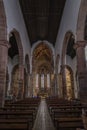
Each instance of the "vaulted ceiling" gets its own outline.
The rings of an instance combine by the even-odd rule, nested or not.
[[[26,26],[29,37],[29,38],[32,46],[33,44],[34,43],[39,40],[46,40],[50,42],[54,45],[55,45],[55,43],[58,31],[60,24],[60,23],[62,16],[64,7],[66,0],[19,0],[19,1],[22,11]]]

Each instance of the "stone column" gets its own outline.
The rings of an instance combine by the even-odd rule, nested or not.
[[[6,68],[6,80],[5,93],[5,97],[7,97],[8,85],[9,81],[8,68]]]
[[[49,94],[50,97],[51,95],[51,73],[49,73],[50,83]]]
[[[41,74],[39,74],[39,93],[41,90]]]
[[[57,79],[58,81],[57,77],[58,79],[58,74],[56,72],[55,74],[55,95],[58,96],[58,82]]]
[[[78,76],[79,88],[79,98],[82,100],[87,100],[87,70],[86,65],[85,52],[85,48],[86,42],[84,41],[80,41],[76,43],[74,47],[76,49],[77,61],[77,72]]]
[[[10,47],[7,41],[3,40],[0,40],[0,106],[3,106],[4,105],[5,95],[6,79],[6,70],[7,66],[8,52],[8,48]]]
[[[51,75],[51,92],[52,96],[55,96],[55,76],[54,78],[55,74],[53,72]]]
[[[24,91],[24,66],[19,64],[19,87],[17,99],[23,99]]]
[[[66,66],[65,65],[61,65],[61,69],[62,81],[62,86],[63,84],[62,89],[63,98],[67,98],[66,83],[66,75],[65,70]]]
[[[44,91],[47,92],[47,74],[44,74]]]
[[[29,84],[30,88],[29,91],[30,89],[30,97],[34,96],[33,95],[33,74],[30,74],[30,86]]]

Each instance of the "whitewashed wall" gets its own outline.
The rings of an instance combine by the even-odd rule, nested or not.
[[[74,35],[76,39],[76,34],[77,22],[79,9],[81,0],[66,0],[66,2],[62,18],[60,26],[57,37],[55,45],[55,52],[56,56],[57,54],[61,54],[59,55],[61,56],[62,47],[65,34],[67,33],[65,32],[71,31]]]
[[[23,52],[24,56],[24,59],[26,54],[30,55],[29,56],[30,58],[31,48],[30,43],[26,28],[25,24],[21,10],[19,3],[19,1],[17,0],[3,0],[5,9],[6,16],[7,26],[7,39],[9,42],[9,36],[10,32],[14,29],[18,31],[20,35],[21,40],[23,48]],[[9,58],[8,59],[8,65],[9,81],[9,90],[11,86],[10,87],[11,81],[11,73],[13,68],[17,63],[18,65],[18,59],[16,55],[13,60]],[[25,63],[25,60],[25,59],[24,60]],[[26,65],[24,64],[26,63],[23,64]]]
[[[80,6],[80,4],[81,0],[66,0],[66,2],[62,18],[59,30],[57,37],[56,43],[55,46],[55,55],[60,54],[60,60],[61,58],[62,48],[64,40],[64,39],[66,32],[71,31],[74,35],[76,39],[76,32],[77,24],[78,14]]]
[[[56,57],[58,53],[60,56],[60,63],[59,63],[61,66],[61,58],[62,50],[64,39],[66,32],[71,31],[74,35],[76,39],[76,35],[77,23],[78,16],[80,5],[81,0],[66,0],[66,2],[62,18],[60,26],[57,37],[55,45],[55,55]],[[68,62],[70,66],[72,66],[72,62],[76,62],[74,61],[73,61],[69,58],[68,57]],[[75,64],[72,69],[76,69],[75,68],[73,68],[77,66]],[[75,60],[75,59],[76,58],[72,59]]]
[[[80,6],[81,0],[66,0],[66,2],[62,18],[60,26],[57,37],[55,47],[55,55],[56,57],[58,53],[60,56],[60,63],[59,63],[61,66],[61,60],[62,48],[64,40],[64,39],[66,32],[70,31],[74,34],[75,38],[76,41],[76,35],[77,23],[79,10]],[[68,56],[66,56],[66,64],[70,66],[72,69],[74,73],[74,84],[75,90],[74,88],[75,92],[75,96],[77,97],[77,91],[76,93],[77,89],[76,80],[75,78],[76,70],[77,63],[76,65],[76,56],[72,61],[71,58]],[[60,71],[60,67],[59,65],[59,69]]]
[[[19,32],[21,39],[23,48],[24,56],[26,55],[24,54],[29,54],[30,57],[30,54],[31,50],[30,43],[27,32],[24,21],[23,17],[19,3],[19,1],[17,0],[3,0],[6,14],[7,26],[7,31],[8,35],[7,38],[9,41],[9,35],[12,30],[15,29]]]

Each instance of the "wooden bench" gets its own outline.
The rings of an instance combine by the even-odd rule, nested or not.
[[[33,107],[2,107],[4,108],[0,108],[0,112],[1,114],[4,110],[4,112],[10,112],[8,111],[13,112],[25,112],[23,111],[28,112],[32,113],[33,119],[37,118],[36,117],[37,111],[37,109]]]
[[[84,129],[84,124],[83,126],[82,118],[80,117],[65,117],[61,118],[56,118],[55,121],[55,125],[57,129],[58,130],[62,130],[60,129],[67,130],[69,130],[67,129],[72,130],[70,129],[76,130],[77,128]]]
[[[29,111],[0,111],[0,119],[25,119],[29,120],[31,128],[32,126],[33,128],[34,123],[34,119],[35,121],[33,113]]]
[[[49,112],[51,116],[55,126],[57,129],[58,130],[73,130],[80,129],[84,129],[84,124],[82,120],[82,108],[87,108],[87,106],[83,105],[82,104],[80,101],[70,101],[64,100],[62,99],[61,101],[56,99],[49,99],[47,100],[47,104],[49,111]]]
[[[28,98],[23,100],[17,101],[7,101],[5,102],[5,106],[2,108],[0,108],[0,129],[3,130],[20,130],[18,129],[23,130],[32,130],[33,124],[34,126],[34,121],[36,116],[38,107],[40,102],[40,99],[38,98]]]
[[[0,119],[0,130],[30,130],[29,125],[29,121],[25,119]]]
[[[58,130],[61,129],[66,129],[64,128],[68,129],[72,129],[70,128],[74,129],[79,128],[83,129],[84,127],[84,126],[81,115],[82,115],[82,114],[81,110],[74,109],[76,110],[70,109],[72,110],[68,109],[70,110],[62,110],[64,111],[61,110],[57,111],[59,110],[55,111],[54,112],[53,121],[55,126]]]
[[[85,130],[87,130],[87,110],[82,109],[82,118]]]
[[[5,111],[29,111],[33,113],[34,118],[32,119],[35,119],[37,112],[40,101],[40,98],[26,98],[26,99],[13,102],[11,101],[12,102],[6,101],[4,108],[1,108],[0,107],[0,111],[3,109]]]

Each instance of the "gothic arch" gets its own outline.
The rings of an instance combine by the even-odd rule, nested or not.
[[[24,58],[23,55],[23,48],[21,38],[19,32],[15,29],[13,29],[10,33],[9,37],[11,34],[12,33],[14,33],[17,43],[19,54],[19,65],[23,65]]]
[[[19,68],[19,73],[18,77],[19,81],[18,81],[19,83],[19,87],[18,91],[19,91],[17,95],[19,96],[16,98],[21,99],[23,98],[24,86],[24,66],[23,61],[24,63],[23,49],[21,39],[19,32],[15,29],[14,29],[10,32],[9,36],[10,38],[11,33],[13,33],[15,37],[17,44],[18,50],[19,64],[18,62]]]
[[[54,55],[53,51],[49,45],[50,44],[45,43],[45,40],[43,43],[43,41],[41,42],[34,47],[32,54],[32,67],[33,83],[33,88],[34,92],[33,90],[34,95],[41,94],[43,95],[43,93],[45,94],[46,92],[46,94],[50,93],[51,95],[51,89],[54,89],[55,85],[53,84],[54,78],[51,77],[54,77],[54,59],[53,55],[54,57],[53,53]],[[50,86],[49,90],[47,87],[48,85],[47,86],[48,77],[50,81],[49,81],[51,85]],[[52,88],[51,86],[52,84],[53,86]],[[36,87],[37,86],[39,87]]]
[[[63,43],[62,51],[61,64],[61,65],[65,65],[66,63],[65,59],[67,47],[69,40],[71,36],[74,38],[74,36],[72,32],[71,31],[67,31],[69,32],[66,32]]]
[[[62,79],[62,83],[63,87],[62,85],[63,89],[63,93],[62,91],[63,95],[64,96],[62,97],[67,98],[66,84],[66,74],[65,69],[67,62],[66,64],[66,60],[67,46],[68,46],[70,41],[69,42],[70,38],[74,39],[74,36],[72,32],[71,31],[67,31],[69,32],[66,32],[63,43],[62,51],[61,62],[61,69]]]
[[[49,46],[53,53],[54,56],[54,48],[51,42],[50,44],[48,41],[42,40],[44,41],[37,41],[37,42],[33,44],[31,52],[31,54],[32,56],[35,49],[39,44],[44,43]]]
[[[87,14],[87,0],[81,0],[81,2],[78,16],[77,27],[77,33],[76,31],[77,39],[75,40],[80,41],[84,41],[84,36],[85,22]]]
[[[54,61],[53,57],[54,59],[53,55],[53,51],[50,47],[49,45],[44,42],[40,42],[34,49],[32,55],[32,68],[33,66],[32,71],[34,71],[34,67],[38,65],[34,63],[37,63],[35,62],[39,63],[38,66],[42,64],[43,63],[45,63],[48,62],[46,63],[50,62],[51,68],[50,72],[52,70],[53,71],[54,65]],[[39,58],[42,57],[43,59],[43,60]],[[47,59],[48,57],[48,61]],[[39,62],[37,62],[38,60]],[[44,56],[44,57],[43,58],[43,56]],[[37,60],[37,61],[36,62],[36,60]],[[40,60],[41,60],[42,61],[40,61]],[[49,64],[48,63],[48,65],[49,65]]]

